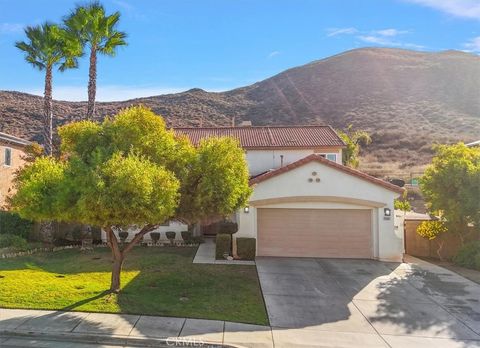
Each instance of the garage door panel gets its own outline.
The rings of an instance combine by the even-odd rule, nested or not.
[[[258,256],[322,257],[355,258],[372,258],[371,210],[351,209],[287,209],[259,208],[257,212],[258,234]]]

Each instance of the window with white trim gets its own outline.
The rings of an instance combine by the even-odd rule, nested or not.
[[[4,152],[4,165],[7,166],[11,166],[12,164],[12,149],[7,147],[5,147]]]
[[[338,161],[337,160],[337,154],[335,153],[323,153],[319,154],[320,156],[334,162]]]

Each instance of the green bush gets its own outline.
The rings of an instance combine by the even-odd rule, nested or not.
[[[33,222],[22,218],[18,214],[6,211],[0,211],[0,234],[5,234],[16,235],[21,237],[25,239],[29,238],[33,230]]]
[[[458,265],[463,267],[475,269],[480,270],[480,241],[471,242],[466,244],[460,248],[456,255],[453,259],[454,263]]]
[[[159,241],[160,237],[160,232],[152,232],[151,231],[150,236],[153,242],[157,243]]]
[[[174,241],[176,237],[176,232],[172,231],[168,231],[167,233],[166,231],[166,236],[169,241],[170,241],[171,245],[175,244],[174,243]]]
[[[204,239],[203,236],[193,236],[192,239],[192,243],[196,244],[200,244],[204,243]]]
[[[231,234],[229,235],[236,233],[238,230],[238,224],[234,222],[228,221],[223,221],[219,223],[218,228],[218,232],[221,234]]]
[[[224,255],[225,253],[229,255],[231,255],[231,240],[232,238],[230,234],[217,234],[216,239],[216,249],[215,251],[216,259],[224,259]]]
[[[188,244],[193,242],[193,235],[191,231],[182,231],[181,234],[182,238],[184,241],[184,242]]]
[[[237,249],[237,253],[240,258],[244,260],[254,260],[256,255],[256,239],[254,238],[236,238]]]
[[[129,233],[125,231],[122,231],[118,233],[118,235],[122,243],[124,243],[128,237]]]
[[[1,234],[0,237],[0,248],[11,248],[19,251],[23,251],[28,249],[28,245],[27,241],[23,238],[17,235],[9,234]]]

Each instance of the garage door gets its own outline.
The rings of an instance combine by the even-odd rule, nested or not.
[[[337,209],[282,209],[258,208],[257,213],[258,256],[318,257],[347,258],[372,258],[371,210]]]

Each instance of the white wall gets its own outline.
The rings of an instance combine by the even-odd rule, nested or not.
[[[383,260],[400,261],[403,256],[403,235],[396,233],[394,229],[394,216],[389,219],[384,219],[384,208],[389,208],[393,214],[393,201],[399,194],[382,187],[317,162],[311,162],[255,185],[253,194],[250,199],[250,209],[248,214],[243,211],[239,211],[239,232],[236,233],[236,237],[256,237],[256,209],[260,207],[301,208],[336,209],[340,208],[359,209],[372,209],[373,223],[372,231],[374,243],[374,257]],[[264,200],[281,199],[288,199],[293,197],[299,201],[284,203]],[[309,182],[309,178],[319,178],[321,182]],[[314,171],[317,175],[313,176]]]
[[[176,240],[182,241],[181,232],[188,230],[188,226],[182,223],[175,221],[171,221],[168,226],[160,226],[156,229],[151,232],[161,232],[160,240],[164,241],[168,240],[166,237],[165,232],[170,231],[176,232]],[[134,236],[139,230],[135,228],[128,229],[129,235],[127,241],[131,240]],[[145,234],[144,239],[145,241],[151,240],[150,233]],[[106,242],[106,234],[102,229],[102,241]],[[118,239],[118,232],[115,232]]]
[[[256,175],[269,170],[278,168],[282,166],[282,154],[283,156],[283,166],[293,163],[314,153],[333,153],[337,154],[337,158],[336,162],[341,164],[342,160],[341,149],[323,148],[315,149],[286,149],[264,150],[246,150],[246,156],[249,167],[250,175]]]

